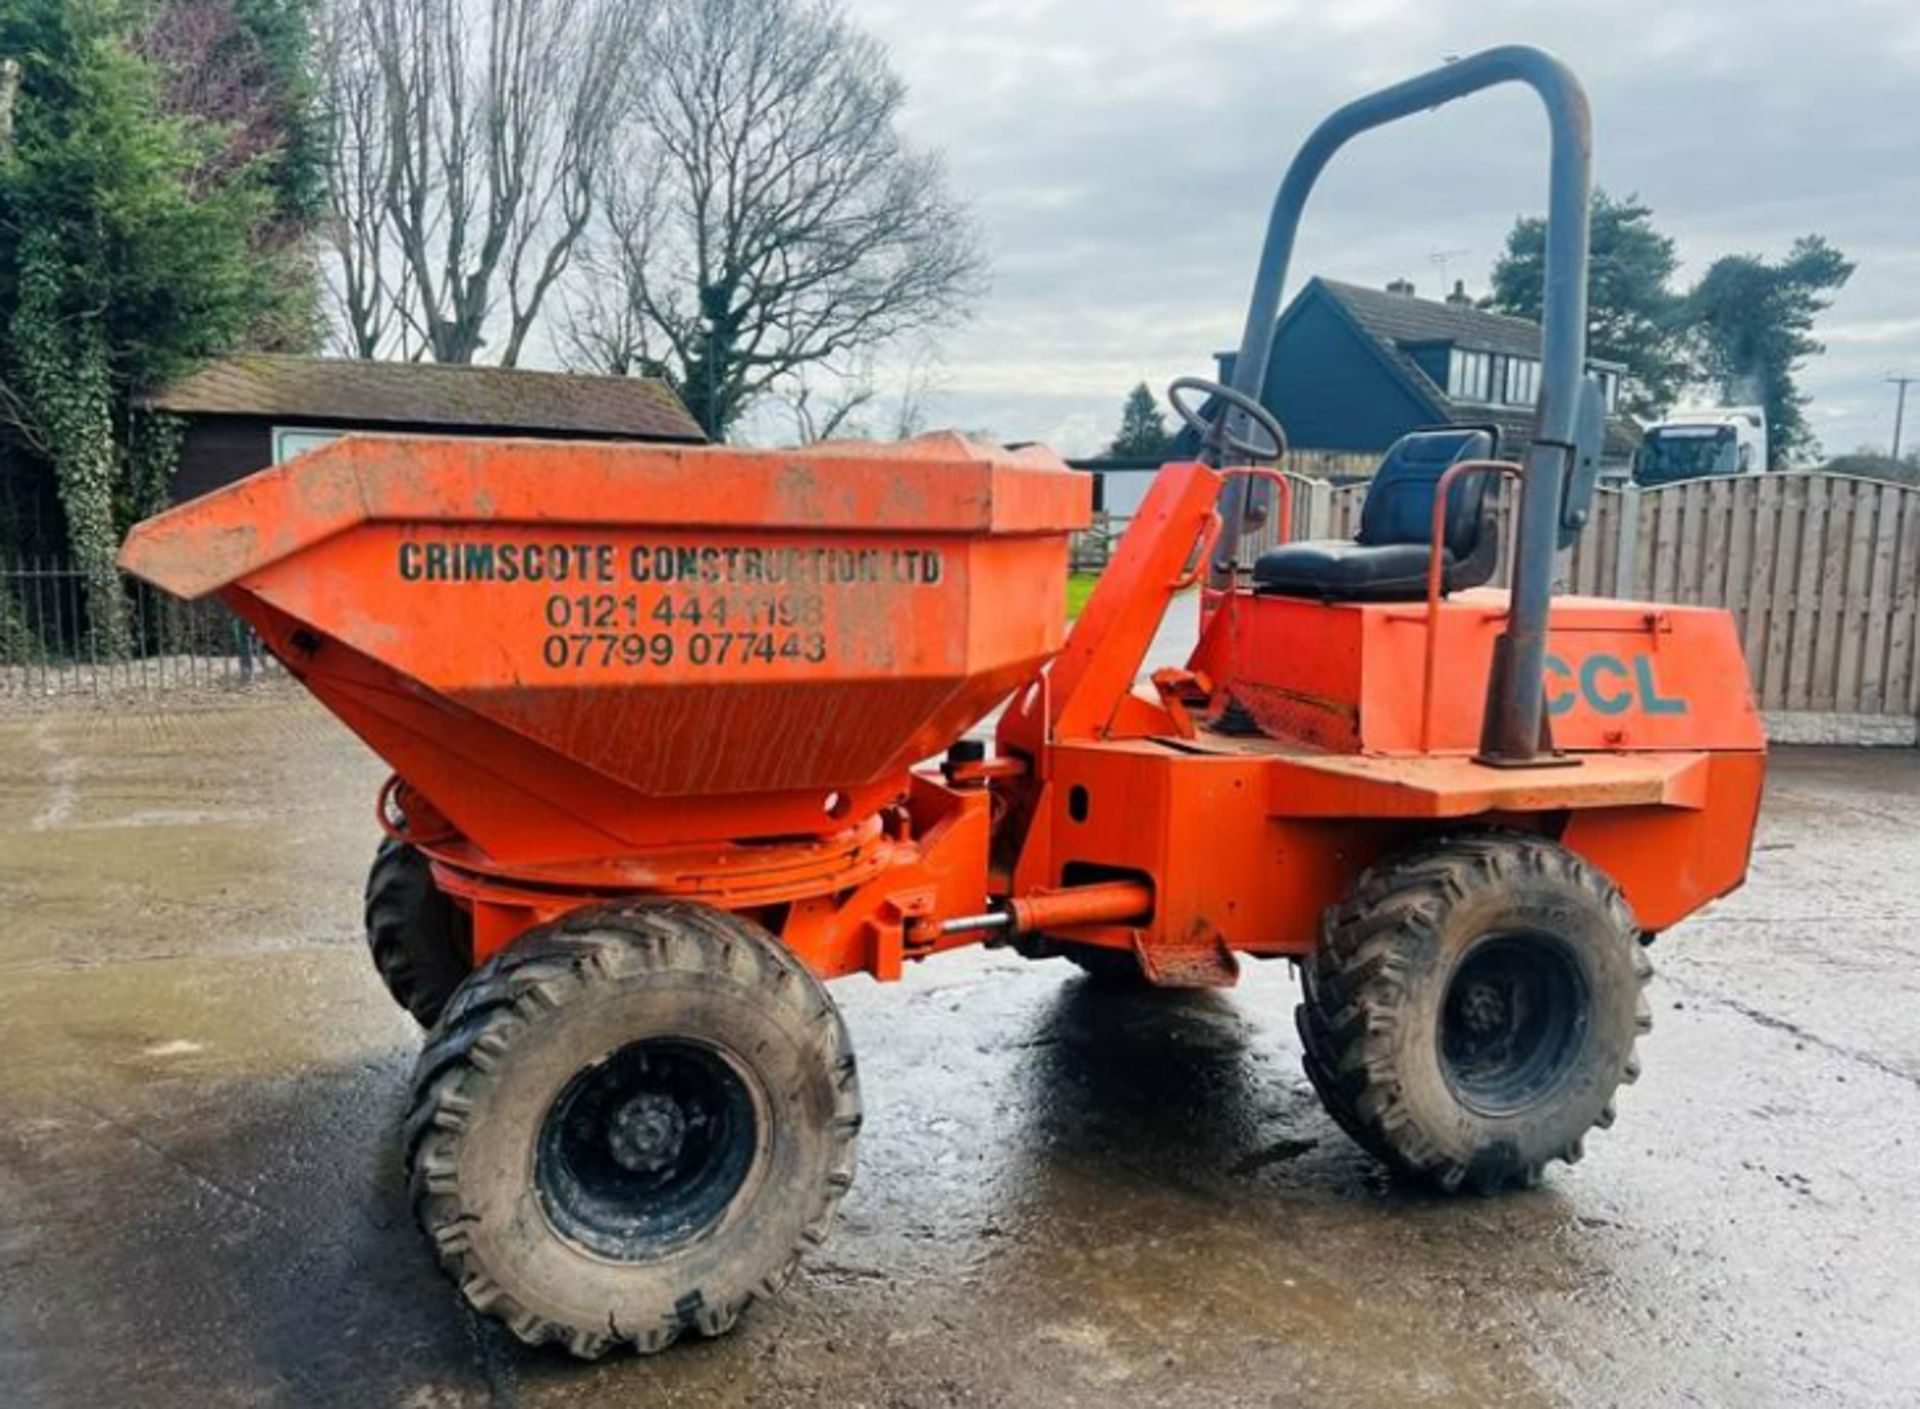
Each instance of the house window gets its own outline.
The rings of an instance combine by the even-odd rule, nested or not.
[[[1532,359],[1514,358],[1509,361],[1504,395],[1502,399],[1506,404],[1521,405],[1530,405],[1537,399],[1539,372],[1539,362]]]
[[[339,438],[345,432],[325,429],[275,426],[272,433],[272,463],[277,465],[306,452],[331,443]]]
[[[1492,360],[1487,353],[1463,351],[1455,347],[1450,351],[1449,370],[1449,391],[1453,399],[1486,402],[1491,399],[1491,382]]]

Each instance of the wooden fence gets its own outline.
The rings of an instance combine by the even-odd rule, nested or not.
[[[1778,741],[1920,743],[1920,488],[1815,472],[1696,481],[1654,490],[1601,490],[1589,528],[1562,562],[1562,587],[1581,594],[1728,608],[1738,623],[1756,697]],[[63,564],[0,564],[0,696],[250,682],[270,665],[249,632],[214,603],[186,605],[129,583],[135,646],[124,657],[104,657],[84,627],[80,577]],[[1293,538],[1352,537],[1368,487],[1303,476],[1294,478]],[[1271,523],[1247,541],[1243,562],[1276,539]],[[1499,512],[1510,549],[1511,505],[1503,500]]]
[[[1728,608],[1739,625],[1755,694],[1777,741],[1920,743],[1920,488],[1821,472],[1701,480],[1652,490],[1601,490],[1589,526],[1562,563],[1561,586],[1581,594]],[[1350,537],[1356,530],[1367,485],[1336,486],[1303,477],[1295,481],[1294,537]],[[1500,518],[1510,546],[1511,504],[1502,502]],[[1276,537],[1271,524],[1251,541],[1256,549]],[[1502,583],[1511,552],[1502,554]]]
[[[1370,477],[1378,466],[1380,458],[1378,452],[1359,452],[1304,449],[1290,449],[1284,467],[1288,473],[1317,479],[1348,480]]]

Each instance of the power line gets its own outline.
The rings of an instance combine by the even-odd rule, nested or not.
[[[1890,374],[1884,379],[1898,388],[1891,458],[1897,462],[1900,456],[1904,414],[1907,387],[1915,382],[1920,381],[1920,377]]]

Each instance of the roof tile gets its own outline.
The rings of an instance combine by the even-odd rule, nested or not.
[[[1515,453],[1532,436],[1533,407],[1482,406],[1476,403],[1453,401],[1403,349],[1422,343],[1450,343],[1465,349],[1538,359],[1541,351],[1541,331],[1534,322],[1470,306],[1443,302],[1318,277],[1317,281],[1411,378],[1450,407],[1457,422],[1498,424],[1507,453]],[[1640,442],[1638,430],[1629,419],[1611,414],[1607,419],[1604,455],[1615,458],[1630,455]],[[1593,365],[1618,366],[1590,358]]]
[[[1320,282],[1366,330],[1391,344],[1453,343],[1467,349],[1538,358],[1542,340],[1537,323],[1474,307],[1431,300],[1322,278]]]
[[[315,358],[277,354],[246,354],[214,362],[142,399],[149,408],[191,414],[289,417],[383,425],[430,425],[466,429],[525,431],[698,442],[706,438],[670,388],[658,379],[588,376],[479,366]]]

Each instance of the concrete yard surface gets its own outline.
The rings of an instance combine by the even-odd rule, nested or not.
[[[733,1336],[589,1365],[519,1345],[463,1310],[411,1224],[396,1141],[419,1034],[379,988],[358,929],[379,764],[303,696],[276,690],[185,710],[81,710],[0,718],[0,1308],[0,1404],[12,1409],[348,1405],[382,1409],[575,1406],[1868,1405],[1920,1403],[1920,751],[1778,753],[1750,885],[1659,941],[1646,1073],[1580,1164],[1521,1196],[1447,1200],[1395,1186],[1325,1118],[1300,1073],[1288,966],[1260,964],[1228,995],[1112,996],[1066,965],[977,950],[917,967],[898,985],[837,984],[860,1060],[867,1116],[858,1177],[835,1235],[778,1301],[754,1307]]]

